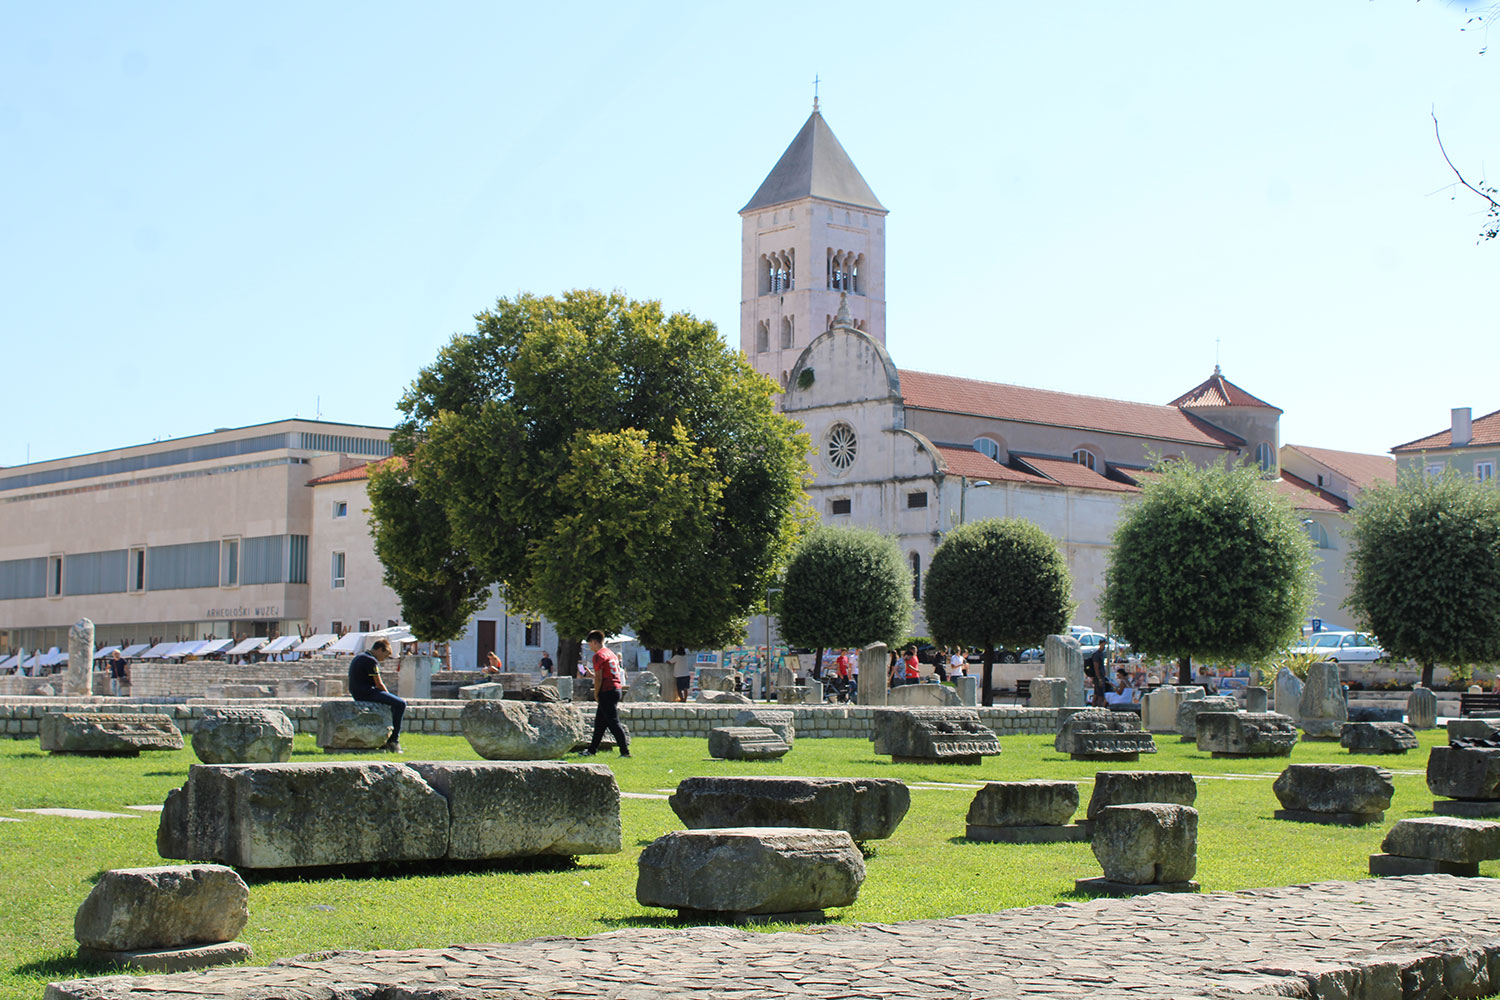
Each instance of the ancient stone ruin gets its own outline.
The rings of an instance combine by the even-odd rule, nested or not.
[[[234,940],[248,922],[248,887],[233,869],[217,865],[190,865],[106,870],[76,913],[74,930],[79,946],[79,958],[147,972],[173,972],[241,961],[251,957],[251,947]]]
[[[1381,821],[1395,791],[1390,771],[1375,766],[1348,764],[1292,764],[1273,783],[1273,792],[1284,808],[1275,811],[1274,816],[1278,819],[1335,825],[1359,826]]]
[[[789,710],[760,708],[751,708],[739,712],[735,717],[734,726],[754,726],[768,728],[777,734],[789,747],[794,744],[795,730],[793,713]]]
[[[1114,895],[1128,895],[1154,891],[1195,892],[1200,887],[1193,877],[1196,873],[1197,810],[1178,804],[1142,803],[1110,806],[1103,809],[1095,820],[1090,844],[1104,872],[1102,878],[1076,880],[1076,889],[1081,892]]]
[[[1446,874],[1477,877],[1480,861],[1500,859],[1500,823],[1444,816],[1404,819],[1395,824],[1382,842],[1382,853],[1371,855],[1368,867],[1372,875]]]
[[[191,741],[194,753],[202,763],[213,764],[254,763],[276,763],[290,760],[294,742],[295,729],[285,713],[272,709],[238,708],[217,708],[206,710],[195,726]]]
[[[1340,744],[1352,754],[1404,754],[1418,746],[1418,742],[1411,728],[1399,722],[1351,722],[1344,725],[1341,731]]]
[[[169,716],[162,714],[110,714],[49,712],[42,718],[39,730],[39,749],[59,755],[112,756],[138,756],[142,751],[179,750],[185,746],[182,735]]]
[[[977,710],[965,708],[935,709],[909,708],[884,710],[875,714],[873,730],[874,753],[890,755],[897,762],[978,764],[984,756],[998,755],[1001,751],[996,734],[980,722]]]
[[[1138,760],[1141,753],[1156,753],[1157,749],[1152,735],[1141,731],[1141,718],[1133,713],[1093,709],[1073,713],[1064,720],[1054,741],[1054,748],[1059,752],[1068,753],[1073,760],[1130,762]]]
[[[1289,756],[1297,741],[1297,731],[1294,721],[1277,713],[1230,712],[1203,712],[1196,715],[1195,723],[1197,748],[1201,751],[1208,752],[1214,757],[1264,757]]]
[[[750,777],[694,777],[683,780],[667,802],[682,822],[691,829],[742,826],[780,826],[843,830],[857,842],[890,838],[910,807],[910,790],[897,779],[866,778]]]
[[[1179,698],[1175,730],[1180,734],[1181,742],[1195,742],[1197,738],[1196,722],[1198,715],[1209,712],[1232,713],[1239,710],[1238,701],[1231,696],[1196,696],[1190,692]]]
[[[1347,700],[1340,678],[1338,663],[1324,662],[1311,663],[1298,706],[1297,720],[1306,740],[1339,740],[1343,726],[1349,719]]]
[[[576,709],[568,703],[508,700],[478,700],[465,705],[459,717],[463,734],[475,751],[486,760],[544,760],[561,758],[589,736]]]
[[[1448,746],[1433,747],[1429,754],[1426,776],[1427,786],[1435,795],[1447,797],[1434,801],[1433,811],[1438,814],[1479,818],[1500,816],[1500,743],[1491,740],[1458,738]]]
[[[319,708],[319,721],[316,744],[327,753],[371,752],[380,750],[391,737],[393,730],[391,708],[382,704],[341,699],[322,702]]]
[[[710,730],[708,741],[709,756],[718,759],[743,760],[774,760],[785,756],[791,748],[773,730],[763,727],[717,727]]]
[[[1077,782],[1065,781],[1030,780],[1005,782],[988,782],[977,791],[967,813],[965,836],[971,840],[987,842],[1022,843],[1075,842],[1088,839],[1087,828],[1069,822],[1078,809],[1080,798]]]

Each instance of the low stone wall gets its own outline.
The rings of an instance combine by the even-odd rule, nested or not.
[[[293,679],[326,677],[345,679],[349,668],[349,658],[310,657],[294,661],[269,661],[247,664],[233,664],[217,661],[192,661],[180,663],[133,662],[130,667],[130,695],[136,698],[205,698],[210,687],[227,683],[240,684],[272,684]]]
[[[227,707],[277,709],[287,714],[298,732],[316,733],[321,699],[242,699],[230,701],[201,699],[158,701],[137,698],[121,699],[4,698],[0,700],[0,736],[16,739],[37,739],[42,717],[51,712],[159,713],[168,715],[184,733],[191,734],[206,710]],[[622,703],[618,711],[634,736],[651,737],[685,736],[706,739],[711,729],[733,724],[737,714],[747,706],[658,703]],[[792,713],[797,738],[871,738],[875,713],[901,709],[870,706],[773,706]],[[982,722],[1001,736],[1021,734],[1055,735],[1059,724],[1059,709],[1009,706],[976,709]],[[419,733],[461,733],[460,714],[467,702],[452,700],[413,700],[409,702],[402,729]],[[587,702],[576,707],[587,728],[592,726],[593,705]]]

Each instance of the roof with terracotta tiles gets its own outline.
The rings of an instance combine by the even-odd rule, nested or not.
[[[903,400],[908,408],[968,414],[1027,423],[1060,426],[1211,447],[1239,447],[1244,440],[1176,407],[1081,395],[901,369],[899,374]]]
[[[1220,407],[1237,406],[1265,408],[1283,412],[1278,408],[1254,396],[1223,377],[1220,368],[1216,364],[1213,374],[1205,381],[1172,401],[1168,406],[1179,407]]]
[[[1500,444],[1500,409],[1472,420],[1470,443],[1461,447],[1490,446]],[[1392,453],[1416,452],[1454,447],[1452,443],[1451,426],[1443,431],[1391,448]]]
[[[1283,470],[1279,479],[1273,481],[1279,493],[1291,500],[1294,508],[1300,510],[1345,513],[1350,509],[1346,502],[1332,493]]]
[[[364,463],[357,466],[337,472],[313,478],[306,483],[307,486],[315,486],[335,483],[359,481],[368,479],[370,463]]]
[[[971,448],[961,446],[935,445],[949,474],[963,476],[969,479],[1025,483],[1035,485],[1058,485],[1044,476],[1010,468]]]
[[[1290,449],[1296,451],[1334,471],[1362,489],[1367,489],[1381,482],[1394,484],[1396,477],[1396,464],[1394,459],[1388,456],[1357,453],[1308,446],[1286,445]]]
[[[1112,479],[1072,460],[1013,453],[1013,458],[1067,487],[1132,493],[1139,492],[1138,486]]]

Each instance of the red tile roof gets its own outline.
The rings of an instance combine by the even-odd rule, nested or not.
[[[1500,444],[1500,409],[1472,420],[1471,438],[1469,444],[1462,447],[1481,446],[1492,446]],[[1392,453],[1411,452],[1449,448],[1453,447],[1451,430],[1451,426],[1443,431],[1391,448]]]
[[[1238,406],[1267,408],[1282,412],[1279,408],[1256,397],[1224,378],[1216,364],[1214,372],[1207,380],[1172,401],[1168,406],[1179,407],[1215,407]]]
[[[1037,485],[1057,485],[1052,481],[1042,476],[1010,468],[971,448],[942,445],[935,445],[942,458],[948,474],[964,476],[971,480],[984,480],[1026,483]]]
[[[1160,440],[1211,447],[1239,447],[1244,440],[1176,407],[1118,400],[995,383],[966,378],[903,370],[899,374],[904,404],[909,408],[976,415],[1013,421],[1154,438]]]
[[[1282,471],[1280,479],[1274,481],[1278,493],[1289,498],[1295,509],[1339,513],[1345,513],[1350,509],[1347,503],[1335,495],[1286,471]]]
[[[310,479],[305,485],[312,486],[366,480],[369,476],[369,463],[365,463],[358,466]]]
[[[1362,489],[1366,489],[1382,482],[1394,484],[1396,477],[1396,464],[1394,459],[1387,456],[1348,452],[1308,446],[1286,445],[1290,449],[1296,451],[1334,471]]]
[[[1138,486],[1110,479],[1096,471],[1069,459],[1050,458],[1037,456],[1013,454],[1013,457],[1042,474],[1067,487],[1103,490],[1114,492],[1139,492]]]

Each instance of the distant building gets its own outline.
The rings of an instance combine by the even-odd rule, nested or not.
[[[1401,470],[1421,471],[1428,475],[1436,475],[1450,467],[1481,482],[1495,482],[1497,464],[1500,460],[1500,409],[1475,419],[1470,407],[1452,408],[1449,428],[1391,448]]]

